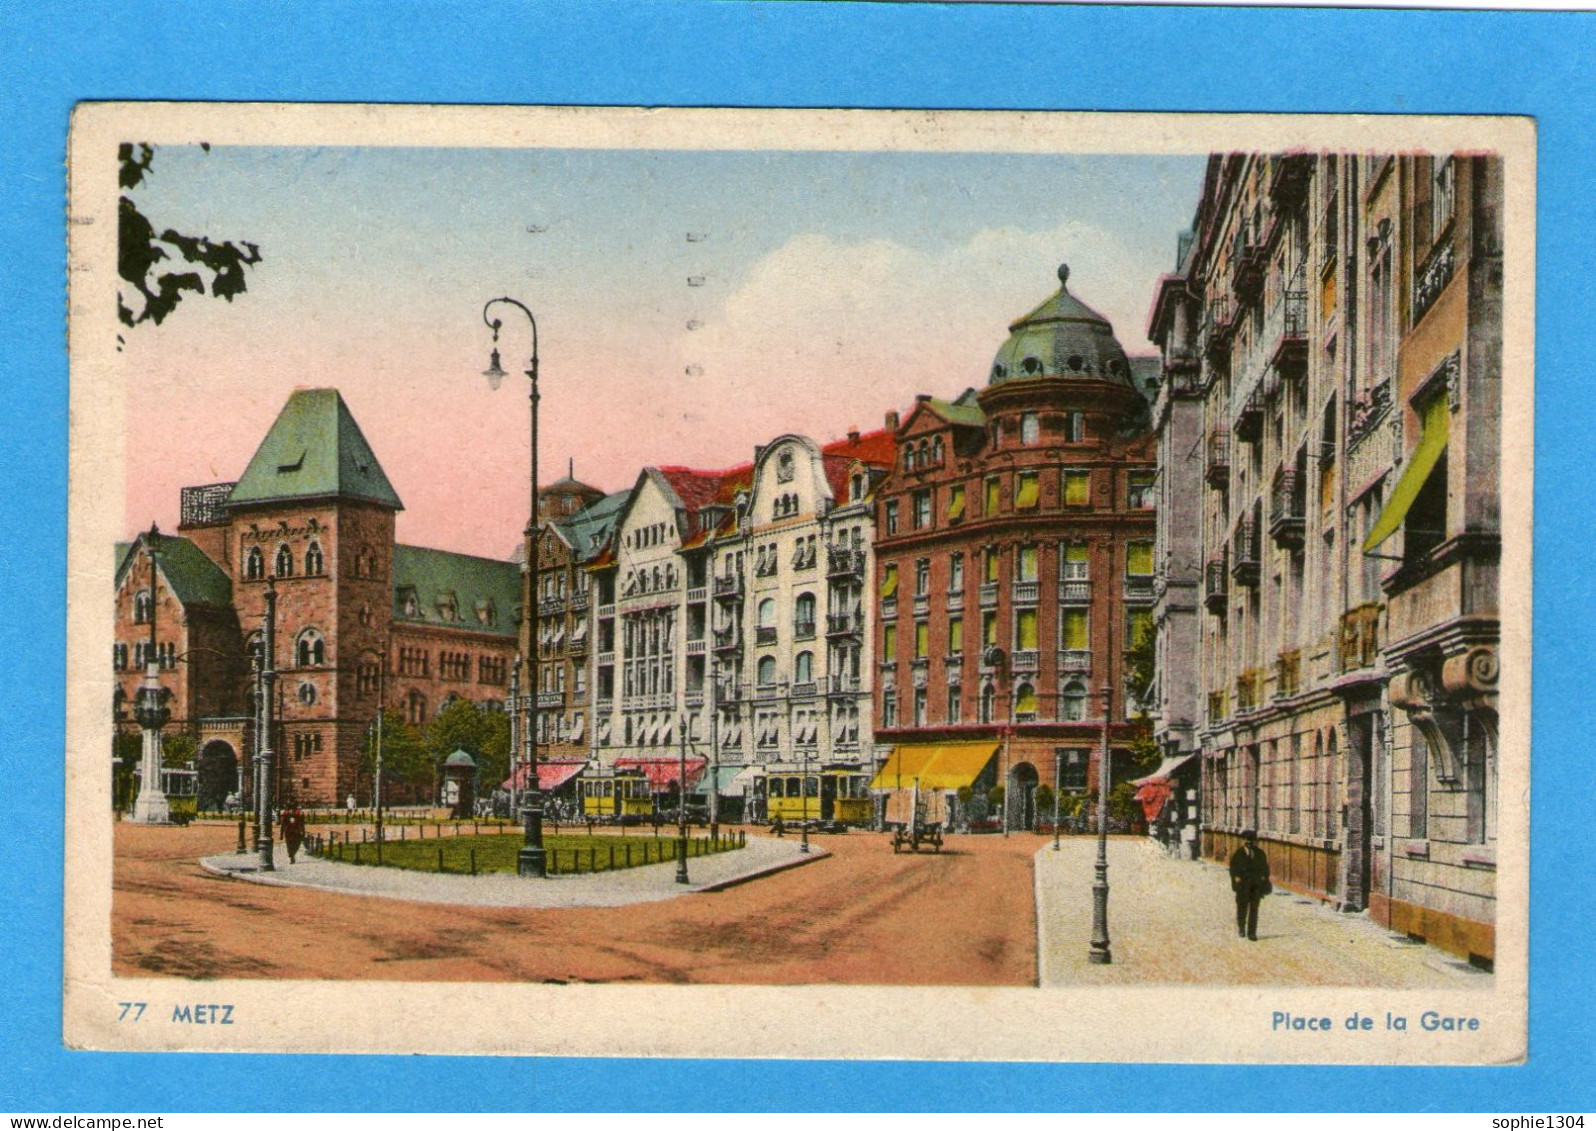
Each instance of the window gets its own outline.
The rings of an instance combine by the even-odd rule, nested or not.
[[[1015,620],[1015,648],[1024,651],[1035,651],[1038,647],[1038,614],[1036,608],[1018,610]]]
[[[1066,469],[1063,474],[1064,490],[1064,505],[1072,507],[1081,507],[1088,506],[1090,502],[1090,482],[1089,471],[1077,469]]]
[[[1128,610],[1126,616],[1126,634],[1125,639],[1127,647],[1135,647],[1145,635],[1152,633],[1153,629],[1152,611],[1144,608]]]
[[[927,720],[927,689],[918,687],[914,692],[913,706],[914,716],[914,726],[923,727]]]
[[[1127,543],[1126,575],[1136,577],[1150,577],[1153,573],[1153,542],[1137,541]]]
[[[759,660],[757,668],[757,681],[760,686],[765,687],[772,686],[776,680],[776,659],[772,656],[764,656]]]
[[[979,722],[984,723],[991,723],[994,717],[996,696],[994,687],[989,683],[982,687],[979,703]]]
[[[955,553],[950,556],[949,575],[949,593],[961,593],[964,586],[964,557],[962,553]]]
[[[884,598],[890,598],[896,595],[898,580],[898,564],[889,562],[883,567],[883,577],[879,595]]]
[[[1018,551],[1016,557],[1017,576],[1016,581],[1036,581],[1038,576],[1038,549],[1034,546],[1021,546]]]
[[[929,593],[929,583],[930,561],[926,557],[916,560],[916,583],[915,594],[920,597]]]
[[[1039,472],[1033,471],[1019,471],[1016,482],[1016,491],[1014,504],[1017,509],[1033,509],[1038,506],[1040,495]]]
[[[1154,490],[1156,477],[1153,473],[1133,472],[1129,474],[1128,504],[1131,509],[1154,509],[1156,497]]]
[[[929,527],[931,523],[932,504],[931,491],[927,489],[914,492],[913,497],[913,523],[914,529],[921,529]]]
[[[950,655],[958,655],[963,653],[963,618],[959,616],[953,616],[948,619],[948,650]]]
[[[759,602],[757,609],[757,626],[763,628],[774,627],[776,614],[776,602],[774,598],[765,598]]]
[[[284,544],[278,548],[275,559],[275,575],[279,577],[289,577],[293,575],[293,556],[288,546]]]
[[[944,448],[942,436],[938,435],[933,437],[931,453],[932,462],[936,465],[941,465],[944,458]]]
[[[887,535],[892,535],[897,532],[898,520],[898,502],[894,500],[885,504],[885,526]]]
[[[413,725],[421,725],[427,721],[426,712],[426,698],[418,691],[412,690],[405,699],[405,709],[406,721]]]
[[[925,621],[916,621],[915,626],[915,659],[922,659],[929,656],[930,625]]]
[[[1000,557],[999,550],[994,547],[989,547],[984,550],[983,567],[983,582],[989,584],[996,583],[999,578],[999,567]]]
[[[1455,205],[1455,185],[1456,167],[1454,158],[1448,157],[1437,162],[1434,167],[1431,204],[1431,240],[1441,236],[1453,217]]]
[[[1082,543],[1064,546],[1061,565],[1062,577],[1066,580],[1085,580],[1088,576],[1088,547]]]
[[[313,541],[307,549],[305,557],[305,572],[307,576],[320,576],[324,571],[324,560],[323,553],[318,543]]]
[[[1000,480],[996,478],[990,478],[985,481],[985,496],[984,515],[992,515],[998,513],[1000,501]]]
[[[1021,414],[1020,421],[1020,433],[1021,443],[1025,445],[1036,445],[1039,441],[1039,420],[1037,414],[1033,412],[1026,412]]]
[[[948,684],[947,695],[947,720],[949,724],[959,724],[962,720],[962,688],[959,683]]]
[[[314,705],[317,699],[317,689],[313,683],[307,681],[300,683],[297,692],[301,703],[308,707]]]
[[[150,623],[153,606],[153,600],[151,594],[148,590],[140,590],[134,595],[134,612],[133,619],[135,624],[145,624]]]
[[[1064,415],[1064,441],[1068,443],[1080,443],[1085,441],[1086,437],[1083,414],[1079,412],[1069,412]]]
[[[246,559],[246,579],[251,580],[259,580],[264,578],[265,571],[263,551],[256,545],[250,549]]]
[[[1409,838],[1422,839],[1428,836],[1429,747],[1428,740],[1420,729],[1416,727],[1412,729],[1411,760],[1409,776]]]
[[[796,600],[794,614],[795,632],[800,635],[813,633],[815,624],[815,599],[813,595],[806,592],[799,595]]]
[[[882,658],[884,662],[890,663],[896,660],[896,624],[889,622],[885,627],[883,639],[883,653]]]
[[[1084,651],[1089,649],[1089,628],[1088,613],[1086,609],[1071,608],[1062,611],[1060,640],[1065,651]]]
[[[965,506],[965,489],[963,485],[952,485],[949,490],[949,502],[947,512],[947,518],[950,523],[962,519]]]
[[[297,666],[302,667],[322,666],[325,662],[325,643],[320,633],[314,629],[306,629],[297,638],[295,652]]]
[[[1028,682],[1022,682],[1015,689],[1014,718],[1016,722],[1031,722],[1036,720],[1038,712],[1038,699],[1034,686]]]
[[[1071,749],[1063,752],[1061,771],[1061,789],[1083,791],[1087,788],[1087,773],[1090,756],[1089,751],[1082,749]]]
[[[804,684],[813,682],[813,654],[807,650],[796,654],[794,662],[794,679],[796,683]]]
[[[998,642],[998,633],[997,614],[993,612],[983,613],[982,622],[982,642],[983,648],[995,647]]]
[[[1085,719],[1086,690],[1083,684],[1078,681],[1071,681],[1066,684],[1062,694],[1063,712],[1063,718],[1067,721],[1081,721]]]

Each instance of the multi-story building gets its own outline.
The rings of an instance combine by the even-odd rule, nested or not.
[[[1154,592],[1154,451],[1146,400],[1157,387],[1158,359],[1128,359],[1107,321],[1070,294],[1063,266],[1058,293],[1012,325],[983,389],[946,401],[922,395],[896,431],[898,454],[894,469],[876,493],[876,738],[897,748],[875,781],[897,804],[918,778],[930,819],[959,819],[950,804],[964,785],[982,799],[994,784],[1005,786],[1005,821],[1018,828],[1034,822],[1033,790],[1043,781],[1072,792],[1095,786],[1106,690],[1113,689],[1110,742],[1118,755],[1132,738],[1123,671],[1125,652],[1150,621]]]
[[[260,637],[268,586],[276,591],[277,732],[273,737],[280,799],[303,805],[340,804],[350,793],[369,801],[370,786],[361,769],[361,746],[379,707],[379,690],[413,722],[424,723],[456,697],[503,703],[520,615],[516,564],[394,543],[394,516],[403,505],[337,390],[304,388],[292,394],[238,481],[184,489],[178,536],[145,535],[118,554],[115,662],[124,699],[134,690],[124,671],[131,651],[146,639],[151,553],[157,562],[155,604],[162,683],[177,696],[171,724],[196,738],[199,805],[215,809],[247,779],[255,736],[249,659]]]
[[[890,431],[878,430],[820,446],[803,436],[785,435],[757,449],[748,490],[739,493],[711,536],[711,694],[715,709],[717,759],[729,783],[741,775],[750,815],[862,821],[872,816],[867,786],[876,763],[870,715],[869,650],[873,611],[863,595],[871,566],[873,491],[891,465],[895,446]]]
[[[1197,735],[1202,750],[1206,853],[1222,859],[1245,828],[1257,828],[1279,880],[1489,965],[1494,955],[1497,592],[1501,355],[1502,167],[1489,155],[1297,154],[1211,157],[1190,248],[1155,303],[1153,333],[1180,385],[1162,395],[1164,476],[1189,490],[1199,467],[1207,487],[1198,525],[1205,614],[1198,643],[1171,618],[1160,654],[1163,680],[1196,667],[1206,699]],[[1190,535],[1171,532],[1167,544],[1184,547]],[[1171,742],[1190,741],[1171,725]]]

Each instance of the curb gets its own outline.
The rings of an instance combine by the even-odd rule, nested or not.
[[[828,857],[830,853],[822,848],[792,860],[781,862],[762,869],[753,871],[709,884],[695,887],[688,894],[696,894],[722,891],[751,881],[806,865]]]

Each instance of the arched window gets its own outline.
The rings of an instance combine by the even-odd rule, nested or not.
[[[322,666],[325,662],[325,643],[320,633],[314,629],[306,629],[297,637],[295,652],[297,666],[302,667]]]
[[[922,439],[919,444],[918,457],[919,464],[923,467],[930,466],[930,446],[928,440]]]
[[[417,690],[412,690],[407,696],[405,701],[407,722],[413,725],[421,725],[427,721],[425,696]]]
[[[851,478],[850,495],[850,501],[855,502],[862,500],[864,493],[864,476],[861,474],[856,474]]]
[[[1026,445],[1033,445],[1039,442],[1039,419],[1037,414],[1033,412],[1026,412],[1021,414],[1020,422],[1021,442]]]
[[[813,681],[813,654],[808,651],[798,652],[795,658],[794,669],[794,682],[799,683],[808,683]]]
[[[757,613],[757,627],[774,627],[776,614],[776,601],[772,598],[765,598],[759,603]]]
[[[993,721],[995,706],[995,689],[990,683],[982,688],[980,699],[980,722],[989,723]]]
[[[134,624],[146,624],[150,622],[153,605],[153,599],[149,590],[139,590],[134,596]]]
[[[312,542],[307,549],[305,557],[305,572],[307,576],[320,576],[324,570],[324,562],[323,553],[318,543]]]
[[[1028,682],[1022,682],[1015,689],[1014,717],[1016,722],[1027,722],[1036,720],[1038,712],[1038,699],[1033,685]]]
[[[931,452],[932,462],[937,465],[941,465],[944,458],[943,441],[941,436],[938,435],[933,438]]]
[[[1086,698],[1086,690],[1083,684],[1078,681],[1070,681],[1063,690],[1063,718],[1068,721],[1080,721],[1085,718]]]
[[[913,471],[915,468],[916,463],[914,446],[911,444],[905,448],[903,459],[905,470]]]
[[[774,684],[776,679],[776,659],[771,656],[765,656],[760,659],[757,670],[757,681],[760,686],[770,686]]]
[[[815,620],[815,611],[816,605],[814,596],[808,592],[799,594],[796,600],[794,618],[797,625],[813,625]]]
[[[287,544],[281,544],[275,556],[275,575],[279,577],[288,577],[293,575],[293,556]]]
[[[246,559],[246,578],[250,580],[261,580],[265,575],[264,556],[259,546],[255,546],[250,549]]]

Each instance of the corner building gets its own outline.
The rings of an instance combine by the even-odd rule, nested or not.
[[[1167,379],[1159,410],[1165,478],[1203,492],[1196,528],[1167,535],[1170,546],[1192,546],[1201,562],[1201,629],[1173,616],[1161,624],[1159,681],[1175,688],[1195,669],[1202,701],[1165,719],[1167,742],[1201,747],[1205,854],[1223,860],[1246,828],[1257,828],[1277,880],[1490,967],[1494,961],[1500,412],[1503,165],[1492,156],[1298,153],[1211,156],[1189,248],[1160,286],[1151,335],[1163,347]]]
[[[1123,674],[1124,653],[1150,619],[1154,590],[1154,445],[1148,426],[1147,395],[1156,388],[1157,358],[1129,360],[1107,321],[1069,293],[1067,267],[1059,267],[1059,291],[1011,326],[984,387],[948,401],[922,395],[896,430],[897,462],[877,492],[875,589],[876,739],[896,747],[872,785],[887,796],[887,819],[905,820],[909,796],[919,796],[925,819],[959,823],[975,814],[959,811],[958,790],[966,785],[981,799],[997,784],[1005,788],[1003,820],[1009,828],[1031,827],[1037,818],[1033,792],[1043,782],[1074,794],[1096,787],[1106,688],[1113,691],[1110,741],[1118,761],[1132,737]]]

